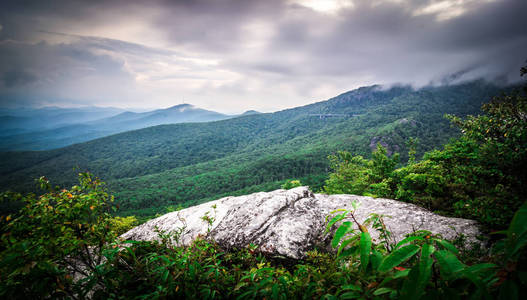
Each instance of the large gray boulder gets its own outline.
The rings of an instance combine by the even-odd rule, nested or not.
[[[417,230],[427,230],[440,235],[447,239],[453,239],[461,234],[465,236],[467,243],[477,242],[476,238],[480,233],[476,222],[472,220],[443,217],[414,205],[393,200],[351,195],[332,195],[314,194],[305,187],[300,187],[289,190],[278,190],[271,192],[263,192],[237,197],[228,197],[167,214],[147,222],[123,234],[122,238],[132,240],[152,240],[159,239],[157,231],[172,232],[180,232],[179,238],[173,241],[181,245],[187,245],[198,236],[207,236],[226,248],[240,248],[252,244],[257,245],[260,251],[296,259],[303,258],[306,252],[316,247],[327,247],[331,235],[325,234],[326,216],[338,208],[351,209],[351,203],[355,201],[361,203],[354,215],[358,222],[362,222],[372,213],[385,215],[384,221],[388,230],[392,232],[394,242],[402,240],[407,234]],[[373,229],[368,228],[374,240],[378,239],[379,233]]]

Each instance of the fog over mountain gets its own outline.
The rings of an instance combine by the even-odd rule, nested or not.
[[[357,87],[375,84],[409,84],[418,87],[464,81],[482,77],[493,81],[512,82],[519,80],[519,69],[527,58],[527,17],[527,1],[513,0],[376,0],[372,1],[342,0],[259,0],[136,1],[95,1],[61,0],[52,2],[7,0],[2,2],[0,13],[0,107],[59,106],[167,107],[185,101],[206,109],[228,114],[238,114],[251,109],[268,112],[315,102]]]

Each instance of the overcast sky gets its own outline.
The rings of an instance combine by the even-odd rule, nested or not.
[[[86,105],[145,108],[167,107],[184,102],[225,113],[236,113],[251,109],[267,112],[306,104],[326,99],[364,85],[401,83],[416,86],[479,78],[519,81],[519,70],[527,59],[527,0],[265,0],[107,1],[38,1],[3,1],[0,6],[0,106],[79,106]]]

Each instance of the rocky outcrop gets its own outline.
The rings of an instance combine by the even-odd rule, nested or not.
[[[408,124],[413,127],[417,127],[417,121],[416,121],[412,119],[402,118],[397,121],[398,124]]]
[[[387,156],[391,156],[394,153],[396,153],[400,151],[400,149],[399,145],[393,143],[392,139],[390,137],[384,136],[374,136],[370,141],[370,142],[369,146],[371,151],[376,151],[377,145],[378,144],[385,148],[387,152]]]
[[[138,240],[153,240],[159,238],[157,231],[180,232],[180,238],[176,242],[183,245],[188,244],[199,235],[207,236],[226,248],[240,248],[252,244],[258,245],[260,251],[295,259],[302,258],[306,252],[316,247],[327,247],[330,236],[324,233],[326,216],[332,211],[340,208],[351,209],[351,202],[356,201],[361,204],[354,214],[357,220],[361,223],[372,213],[385,215],[385,223],[388,230],[392,232],[395,241],[400,241],[407,234],[417,230],[427,230],[441,235],[447,239],[452,239],[462,233],[468,242],[476,242],[476,236],[480,234],[476,222],[471,220],[443,217],[414,205],[393,200],[351,195],[334,195],[312,194],[306,186],[289,190],[278,190],[267,193],[263,192],[237,197],[228,197],[164,215],[137,227],[122,235],[123,239]],[[374,239],[378,238],[378,231],[368,229]]]

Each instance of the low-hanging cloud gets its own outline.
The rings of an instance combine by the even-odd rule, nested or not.
[[[523,15],[527,8],[527,2],[518,0],[426,0],[399,1],[391,0],[363,1],[326,1],[324,6],[314,1],[298,0],[278,0],[160,1],[57,1],[45,5],[38,1],[20,4],[14,1],[6,4],[0,16],[0,105],[14,105],[13,99],[25,105],[70,104],[132,106],[169,106],[183,101],[224,112],[238,112],[248,109],[268,111],[300,105],[330,97],[356,87],[373,84],[410,84],[417,87],[430,84],[442,84],[480,78],[510,82],[519,80],[519,70],[527,58],[527,20]]]

